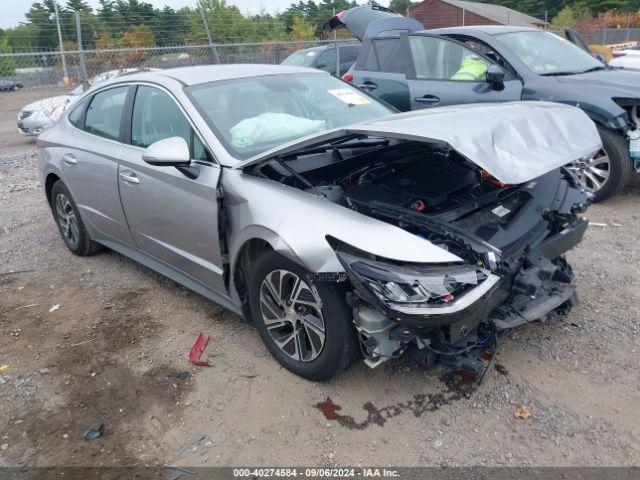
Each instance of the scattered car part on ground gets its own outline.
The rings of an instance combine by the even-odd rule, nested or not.
[[[343,76],[354,63],[358,57],[360,46],[359,44],[340,44],[338,47],[338,58],[336,58],[336,50],[335,45],[326,45],[309,48],[297,51],[293,53],[283,60],[282,65],[307,67],[314,68],[325,71],[336,76],[336,64],[339,64],[339,69],[338,76]]]
[[[102,436],[105,430],[105,426],[106,425],[102,424],[98,426],[100,427],[94,428],[90,428],[83,434],[82,438],[87,441],[93,440],[98,438]]]
[[[201,360],[201,357],[208,344],[210,340],[210,335],[201,332],[197,337],[193,345],[190,350],[189,355],[189,359],[192,364],[200,366],[210,366],[209,362],[205,360]]]
[[[52,127],[38,137],[42,184],[65,245],[76,255],[88,255],[105,246],[130,257],[254,322],[269,351],[285,368],[308,379],[322,380],[338,375],[361,354],[372,367],[409,352],[426,366],[438,361],[454,368],[478,369],[478,355],[493,343],[499,332],[558,312],[567,313],[576,302],[572,271],[563,254],[580,242],[588,223],[581,217],[592,197],[563,165],[592,154],[602,148],[593,122],[576,107],[544,102],[521,102],[441,108],[400,114],[350,85],[317,70],[286,66],[224,65],[139,74],[116,79],[87,93]]]
[[[634,169],[640,173],[640,154],[638,150],[640,127],[637,118],[637,110],[640,103],[640,73],[608,67],[590,53],[589,47],[572,31],[565,32],[577,45],[551,33],[533,28],[506,26],[473,26],[424,30],[420,22],[380,9],[363,5],[340,13],[327,22],[327,28],[347,28],[364,43],[357,62],[343,78],[403,111],[455,104],[525,100],[548,100],[578,106],[584,110],[598,126],[604,148],[593,157],[577,160],[572,167],[582,182],[594,192],[596,201],[608,198],[618,193],[631,180]]]

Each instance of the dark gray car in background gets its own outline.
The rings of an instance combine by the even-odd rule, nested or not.
[[[338,77],[344,75],[355,62],[357,60],[361,46],[358,44],[340,44],[337,51],[335,45],[324,45],[300,50],[293,53],[286,58],[282,63],[282,65],[307,67],[322,70],[336,76],[336,65],[339,65]]]
[[[640,123],[637,118],[640,101],[640,73],[610,68],[581,48],[554,34],[532,28],[504,26],[475,26],[425,30],[417,20],[403,17],[381,7],[362,6],[342,12],[327,23],[328,28],[346,27],[363,42],[363,48],[355,66],[348,72],[355,85],[403,111],[455,104],[525,100],[546,100],[578,106],[596,123],[604,148],[593,157],[581,159],[572,166],[582,182],[594,192],[597,201],[616,195],[630,180],[634,170],[640,171]]]

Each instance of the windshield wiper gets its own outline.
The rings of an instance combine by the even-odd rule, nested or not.
[[[607,70],[607,67],[605,66],[595,66],[584,71],[580,72],[582,74],[596,71]]]
[[[566,71],[562,71],[560,72],[555,72],[543,73],[539,75],[542,76],[566,76],[575,75],[580,73],[584,73],[585,72]]]
[[[310,182],[304,177],[293,169],[280,157],[276,157],[271,159],[284,169],[295,178],[309,188],[316,192],[318,196],[324,197],[326,198],[327,196],[319,190]]]
[[[341,141],[330,143],[315,147],[310,148],[283,158],[286,160],[290,157],[296,158],[296,156],[323,153],[329,150],[352,149],[385,146],[389,145],[389,140],[385,139],[371,139],[371,140],[355,138],[349,138],[349,139]]]

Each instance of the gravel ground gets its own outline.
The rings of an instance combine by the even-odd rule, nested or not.
[[[271,359],[255,330],[245,321],[155,273],[115,253],[107,251],[85,259],[70,255],[59,237],[41,190],[34,141],[16,134],[15,116],[22,105],[55,91],[27,91],[0,95],[0,465],[57,466],[158,465],[213,466],[221,465],[428,466],[636,466],[640,465],[640,429],[636,409],[640,404],[640,301],[640,243],[639,185],[637,181],[617,198],[591,208],[587,217],[605,226],[591,226],[582,245],[569,255],[577,274],[578,291],[583,303],[568,316],[517,329],[502,343],[498,358],[500,368],[490,373],[482,387],[468,394],[446,380],[438,368],[427,370],[399,361],[372,371],[360,363],[330,383],[311,383],[289,373]],[[207,351],[212,367],[193,367],[187,360],[188,350],[201,330],[212,335]],[[331,398],[340,420],[328,420],[315,405]],[[105,435],[89,442],[81,439],[86,429],[105,424]],[[513,415],[522,404],[533,414],[526,421]]]

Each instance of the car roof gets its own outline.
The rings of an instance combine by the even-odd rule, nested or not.
[[[104,83],[104,85],[135,81],[156,81],[163,84],[168,79],[176,80],[185,86],[197,85],[211,82],[263,76],[268,75],[292,75],[308,73],[321,74],[329,74],[312,68],[281,65],[253,64],[226,64],[224,65],[212,65],[184,67],[151,72],[146,72],[126,75]]]
[[[321,46],[316,46],[308,48],[298,50],[294,52],[292,52],[292,56],[294,54],[306,52],[315,51],[321,51],[326,50],[330,48],[333,48],[333,45],[319,45]]]
[[[496,25],[481,25],[477,26],[470,26],[454,27],[426,30],[421,31],[422,33],[443,34],[461,34],[479,32],[491,35],[495,35],[518,32],[527,32],[531,31],[536,32],[542,32],[544,31],[537,28],[512,26]]]
[[[312,51],[322,51],[336,48],[335,47],[334,44],[329,44],[325,45],[322,45],[298,50],[292,53],[291,55],[299,53],[307,52]],[[361,44],[353,42],[355,43],[343,43],[339,45],[339,49],[350,48],[355,47],[360,48]]]

